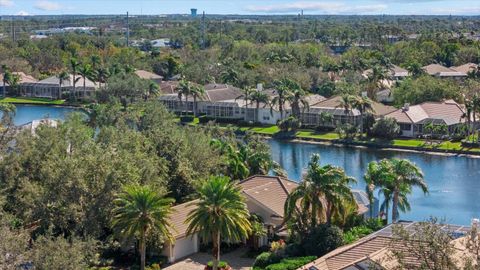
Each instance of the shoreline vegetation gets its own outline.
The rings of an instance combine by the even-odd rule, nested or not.
[[[389,140],[367,137],[351,139],[341,139],[337,133],[333,132],[321,132],[309,129],[299,129],[294,133],[282,134],[278,126],[261,126],[243,127],[230,124],[220,124],[224,128],[233,127],[237,132],[244,133],[248,132],[263,136],[291,141],[314,142],[320,142],[324,143],[348,146],[360,146],[375,149],[387,149],[406,150],[422,152],[470,155],[480,156],[480,148],[472,147],[464,147],[461,142],[444,141],[413,138],[400,138]],[[187,124],[192,126],[200,124],[197,117],[194,121]]]

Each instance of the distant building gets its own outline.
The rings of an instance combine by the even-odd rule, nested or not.
[[[196,17],[197,15],[197,9],[196,8],[192,8],[191,11],[191,17]]]
[[[448,68],[438,64],[433,64],[425,66],[424,65],[423,69],[426,73],[432,76],[440,77],[441,78],[463,78],[467,77],[467,74],[462,72],[458,72],[458,71],[452,68]]]

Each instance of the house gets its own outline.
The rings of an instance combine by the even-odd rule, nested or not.
[[[427,102],[417,105],[411,106],[407,104],[403,107],[385,115],[386,118],[393,118],[397,121],[401,128],[401,135],[405,137],[416,137],[424,134],[424,126],[431,123],[435,125],[446,125],[449,132],[454,132],[457,126],[465,122],[464,116],[465,112],[462,106],[452,100],[447,100],[442,102]]]
[[[434,76],[442,78],[450,78],[459,79],[467,77],[467,74],[463,72],[460,72],[452,68],[448,68],[438,64],[429,64],[431,65],[424,66],[423,69],[426,73],[432,76]]]
[[[466,64],[454,67],[452,67],[452,69],[458,72],[464,73],[468,75],[469,73],[477,70],[478,69],[478,65],[473,63],[468,63]]]
[[[313,127],[321,127],[334,128],[342,124],[360,125],[361,119],[361,115],[359,109],[354,109],[346,110],[340,106],[342,97],[340,96],[335,96],[317,103],[309,107],[309,109],[303,112],[301,119],[303,125]],[[382,103],[372,102],[373,115],[378,118],[379,117],[395,110],[393,107],[384,105]],[[331,121],[326,122],[322,115],[328,114],[332,117]]]
[[[20,84],[21,94],[28,97],[36,97],[49,98],[53,99],[62,98],[66,94],[72,94],[75,87],[75,94],[77,98],[83,99],[87,99],[93,96],[95,92],[98,87],[98,85],[88,79],[84,79],[80,76],[76,75],[74,80],[74,76],[71,73],[68,78],[62,82],[61,87],[60,86],[60,79],[56,76],[52,76],[43,80],[36,82],[24,83]],[[74,81],[76,82],[74,88]]]
[[[392,248],[398,249],[402,249],[410,264],[420,266],[418,259],[418,255],[409,255],[409,250],[399,244],[392,242],[393,234],[393,229],[395,225],[391,224],[383,229],[365,237],[352,244],[338,248],[312,262],[297,269],[298,270],[359,270],[376,269],[380,270],[399,269],[398,263],[392,253]],[[468,255],[464,245],[464,237],[469,233],[470,228],[466,226],[443,225],[439,225],[452,236],[452,242],[455,246],[458,257]],[[413,229],[417,222],[399,222],[397,226],[403,226],[405,230],[413,233]]]
[[[18,82],[18,86],[19,86],[25,83],[33,83],[38,81],[32,76],[28,75],[23,72],[13,72],[13,75],[18,76],[19,80]],[[3,95],[3,74],[0,74],[0,91]],[[5,89],[7,93],[10,93],[11,91],[10,85],[7,82],[5,85]]]
[[[137,70],[134,72],[139,78],[152,81],[158,84],[159,85],[162,83],[163,77],[159,75],[148,71],[142,70]]]
[[[253,176],[238,183],[239,184],[246,199],[247,207],[250,213],[260,216],[263,220],[268,236],[259,239],[260,246],[268,244],[268,237],[273,235],[275,231],[282,233],[283,223],[285,201],[292,190],[298,186],[298,183],[281,177],[271,176]],[[170,217],[170,222],[173,226],[172,235],[175,241],[171,242],[166,242],[163,247],[162,255],[167,256],[169,262],[173,262],[197,252],[201,241],[197,234],[187,236],[186,233],[188,225],[185,222],[189,213],[193,210],[195,201],[174,206],[174,211]],[[370,206],[367,196],[364,191],[352,191],[357,201],[359,214],[368,217]],[[373,208],[378,209],[378,206]]]
[[[388,71],[388,76],[395,80],[400,80],[405,78],[409,76],[410,75],[408,71],[409,70],[407,70],[396,65],[392,65],[392,66]],[[367,69],[369,70],[365,70],[362,75],[364,78],[368,78],[368,76],[372,73],[372,69]]]

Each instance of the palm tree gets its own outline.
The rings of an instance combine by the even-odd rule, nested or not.
[[[421,188],[424,193],[427,194],[428,190],[427,184],[425,183],[421,169],[407,159],[384,159],[379,162],[371,162],[369,165],[364,177],[367,184],[367,191],[370,195],[368,197],[373,198],[372,193],[375,187],[379,187],[383,192],[383,194],[390,194],[385,200],[391,200],[392,204],[392,222],[397,223],[399,215],[399,210],[406,211],[410,209],[407,197],[412,191],[412,187],[416,186]]]
[[[201,186],[198,191],[199,199],[191,203],[196,207],[188,215],[186,221],[188,225],[187,231],[187,235],[192,235],[197,233],[204,239],[211,238],[213,246],[212,252],[213,256],[213,270],[217,270],[220,257],[220,245],[222,239],[227,241],[238,242],[250,235],[252,230],[249,218],[249,213],[240,187],[236,184],[226,177],[212,177]]]
[[[101,59],[100,56],[95,54],[96,55],[91,55],[90,59],[91,65],[94,70],[98,70],[97,69],[101,63]]]
[[[168,217],[172,212],[172,205],[175,200],[168,198],[164,198],[158,194],[151,188],[147,186],[127,186],[122,193],[118,195],[114,202],[116,206],[113,211],[113,219],[112,224],[114,229],[119,231],[123,235],[130,237],[137,237],[139,242],[139,251],[141,256],[140,265],[141,270],[145,270],[146,238],[152,230],[155,230],[171,240],[171,226],[168,221]]]
[[[19,75],[14,73],[9,73],[7,77],[7,83],[8,83],[10,87],[10,91],[14,93],[18,93],[16,91],[20,82],[20,77]]]
[[[95,73],[96,75],[96,80],[99,84],[99,87],[101,87],[102,82],[106,87],[106,84],[108,79],[111,75],[110,70],[102,67],[98,69],[97,69]]]
[[[320,166],[320,157],[317,153],[312,156],[308,166],[307,172],[302,183],[290,193],[285,203],[285,214],[286,220],[291,219],[299,211],[304,214],[309,213],[311,227],[314,227],[321,222],[325,221],[330,224],[334,215],[339,216],[344,216],[348,214],[348,209],[356,208],[356,202],[349,185],[356,182],[355,179],[346,175],[343,169],[330,165]]]
[[[413,62],[409,64],[406,69],[407,69],[409,73],[412,77],[416,78],[424,74],[425,72],[423,69],[421,64],[417,62]]]
[[[272,111],[274,106],[278,106],[280,112],[280,116],[282,120],[285,116],[283,115],[285,102],[290,99],[290,97],[292,94],[292,88],[294,88],[296,84],[296,83],[289,79],[283,79],[275,82],[277,95],[272,99],[271,104],[271,109]]]
[[[152,81],[149,84],[148,88],[144,95],[144,100],[146,101],[149,97],[153,96],[157,96],[159,93],[159,88],[158,84]]]
[[[243,98],[244,99],[245,107],[245,111],[244,120],[247,121],[248,111],[248,107],[249,103],[248,103],[251,98],[251,96],[255,91],[256,93],[256,89],[251,87],[245,87],[244,89],[244,93],[240,96],[235,99]]]
[[[70,58],[70,64],[71,70],[73,77],[73,83],[72,81],[73,89],[73,94],[74,100],[76,97],[76,84],[78,80],[76,77],[80,64],[76,58],[72,58],[71,60]]]
[[[320,126],[328,126],[325,124],[329,123],[332,123],[334,119],[334,115],[328,112],[322,111],[319,115]]]
[[[353,107],[356,109],[360,112],[360,131],[363,137],[364,126],[363,128],[364,123],[364,119],[365,113],[374,112],[374,110],[372,106],[373,104],[371,100],[367,97],[363,96],[357,96],[359,97],[355,97],[353,103]]]
[[[3,97],[6,97],[6,85],[12,74],[11,73],[6,65],[2,65],[1,68],[2,68],[3,76],[2,83],[3,81]]]
[[[8,103],[0,103],[0,111],[2,114],[2,120],[4,123],[8,123],[12,121],[16,113],[16,108],[14,104]]]
[[[204,96],[206,92],[204,87],[202,86],[193,86],[191,89],[191,93],[193,97],[194,103],[193,101],[194,109],[193,107],[194,117],[197,117],[198,113],[198,101],[197,103],[198,98]]]
[[[347,94],[343,95],[342,95],[340,100],[338,102],[338,106],[337,104],[336,108],[343,108],[346,116],[347,118],[350,117],[350,113],[352,110],[354,106],[355,101],[355,97],[351,95]]]
[[[57,76],[58,80],[59,78],[59,83],[58,98],[61,99],[62,92],[62,88],[63,82],[68,80],[70,77],[70,75],[65,71],[61,71]]]
[[[91,65],[89,64],[85,64],[81,66],[78,72],[81,77],[83,80],[83,98],[87,97],[86,96],[86,80],[89,79],[90,79],[94,80],[95,74],[93,69]]]
[[[237,84],[239,80],[237,71],[231,67],[227,67],[227,69],[223,71],[220,75],[220,77],[223,83],[234,85],[238,85]]]
[[[295,83],[291,89],[291,94],[288,99],[291,105],[292,111],[292,115],[298,119],[300,119],[301,109],[300,110],[300,105],[302,105],[303,110],[308,109],[309,109],[309,104],[306,98],[308,94],[307,92],[302,89],[299,85]]]
[[[260,122],[259,109],[260,111],[260,104],[262,103],[266,105],[269,103],[270,99],[270,98],[265,92],[261,91],[253,91],[250,96],[250,99],[251,101],[256,103],[256,122]]]
[[[182,98],[184,95],[185,99],[185,111],[188,112],[188,96],[192,94],[192,87],[189,81],[182,79],[176,89],[178,93],[178,97],[181,103],[182,102]]]

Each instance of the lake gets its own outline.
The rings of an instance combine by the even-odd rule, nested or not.
[[[430,154],[347,147],[339,147],[326,145],[269,140],[273,159],[278,162],[288,173],[290,179],[299,181],[303,172],[307,165],[312,154],[316,153],[320,154],[322,163],[335,165],[344,168],[347,174],[356,178],[359,182],[352,188],[364,190],[365,186],[363,176],[369,162],[392,157],[409,159],[418,165],[423,171],[431,193],[425,197],[420,190],[415,189],[413,194],[409,197],[412,209],[409,213],[401,213],[401,218],[409,220],[423,220],[431,216],[445,218],[447,222],[455,224],[468,225],[471,219],[480,217],[480,158],[474,158],[463,156],[447,156]],[[37,119],[48,118],[63,120],[69,113],[79,110],[74,108],[49,106],[17,105],[17,111],[14,121],[17,126]]]
[[[398,158],[409,159],[418,165],[423,170],[430,192],[426,197],[419,189],[415,189],[409,199],[412,209],[409,213],[399,213],[402,220],[424,220],[432,216],[445,219],[445,221],[452,224],[469,225],[472,218],[480,218],[480,158],[461,156],[449,156],[411,152],[404,152],[348,147],[340,147],[328,145],[269,140],[273,159],[279,163],[287,172],[290,179],[299,181],[308,164],[311,155],[315,153],[320,154],[322,164],[331,164],[344,168],[347,174],[356,178],[358,183],[351,188],[365,190],[365,184],[363,176],[369,162],[387,158]]]
[[[16,105],[16,114],[14,120],[14,124],[18,126],[31,122],[31,121],[46,118],[54,119],[59,120],[64,120],[68,114],[76,111],[80,111],[79,109],[70,107],[51,106],[31,105]]]

